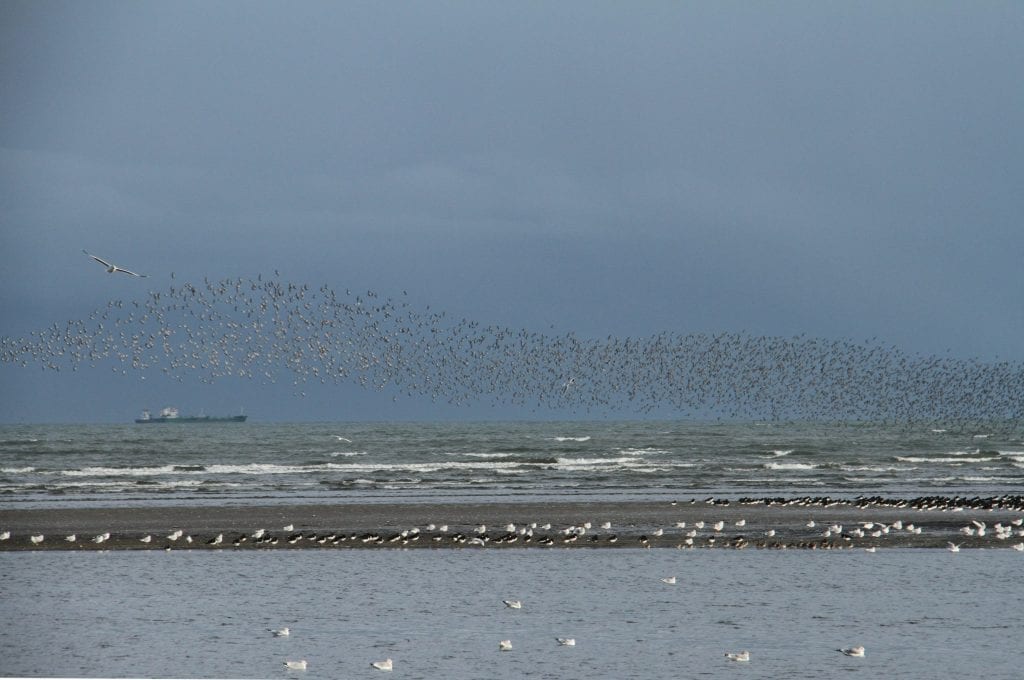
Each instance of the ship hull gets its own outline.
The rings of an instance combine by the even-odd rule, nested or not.
[[[173,417],[156,417],[135,419],[135,423],[141,424],[160,423],[239,423],[247,421],[247,415],[237,415],[239,416],[219,417],[197,416]]]

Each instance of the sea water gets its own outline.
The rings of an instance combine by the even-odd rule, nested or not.
[[[0,676],[311,678],[376,677],[370,662],[393,658],[393,677],[462,680],[485,678],[897,678],[982,677],[1008,680],[1021,678],[1024,592],[1019,583],[1024,556],[1013,550],[979,550],[957,553],[926,549],[897,549],[879,552],[608,550],[451,550],[251,551],[0,552]],[[835,650],[856,645],[866,647],[865,658],[848,658]],[[750,662],[731,662],[724,654],[749,649]],[[308,660],[307,671],[286,670],[285,660]],[[275,639],[267,629],[289,626],[291,636]],[[522,609],[505,608],[503,599],[521,599]],[[574,637],[574,647],[559,646],[555,637]],[[512,651],[499,652],[499,640],[511,640]],[[675,586],[661,581],[676,575]]]
[[[1024,493],[1024,434],[1019,425],[959,430],[906,425],[791,423],[696,423],[669,421],[623,422],[396,423],[61,425],[0,425],[0,507],[151,504],[261,504],[319,502],[428,501],[432,498],[509,501],[546,498],[614,500],[666,498],[682,495],[869,495],[910,496],[931,494],[980,496]]]

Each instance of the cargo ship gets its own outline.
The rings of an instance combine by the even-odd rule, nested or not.
[[[149,410],[144,410],[140,418],[135,419],[135,423],[216,423],[245,422],[248,416],[243,415],[220,417],[213,417],[204,415],[192,416],[181,416],[177,408],[173,407],[167,407],[161,410],[158,416],[152,416]]]

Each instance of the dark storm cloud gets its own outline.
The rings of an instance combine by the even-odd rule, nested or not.
[[[561,328],[591,335],[732,330],[863,338],[877,335],[913,351],[1019,357],[1024,321],[1021,269],[1024,162],[1024,92],[1017,83],[1024,66],[1024,13],[1017,4],[819,5],[548,3],[311,4],[10,2],[0,7],[0,196],[3,250],[19,254],[0,274],[0,313],[11,332],[40,327],[127,294],[81,262],[81,247],[159,276],[253,275],[280,267],[294,280],[413,291],[425,302],[506,325]]]

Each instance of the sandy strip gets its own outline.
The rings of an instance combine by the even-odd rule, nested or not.
[[[389,547],[459,548],[558,547],[678,547],[823,548],[946,547],[951,540],[964,548],[1007,548],[1022,541],[1023,527],[1012,524],[1024,518],[1022,509],[967,508],[956,510],[924,510],[886,505],[789,505],[743,504],[734,500],[727,505],[702,501],[666,502],[569,502],[293,505],[242,507],[157,507],[0,510],[0,532],[10,531],[10,538],[0,541],[0,550],[191,549],[339,549]],[[986,525],[985,536],[964,536],[960,529],[976,522]],[[1009,538],[998,539],[994,527],[997,523],[1012,529]],[[843,525],[839,534],[824,535],[831,525]],[[178,528],[184,533],[177,541],[167,538]],[[252,538],[257,529],[265,529],[263,541]],[[96,535],[111,534],[103,543],[92,542]],[[31,543],[31,535],[44,535],[42,543]],[[919,534],[907,528],[909,524],[922,528]],[[724,522],[720,531],[714,531],[715,522]],[[220,543],[206,544],[221,534]],[[478,533],[479,525],[486,525],[485,534]],[[564,531],[576,526],[575,536]],[[64,540],[75,533],[75,542]]]

